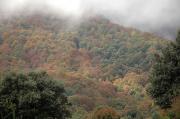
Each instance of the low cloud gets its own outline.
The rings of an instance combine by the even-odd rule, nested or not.
[[[100,14],[105,16],[111,20],[115,22],[125,26],[132,27],[145,31],[155,33],[161,36],[165,37],[169,39],[173,39],[174,38],[177,31],[180,27],[180,0],[147,0],[149,1],[141,0],[0,0],[0,10],[2,17],[14,15],[19,12],[26,11],[22,13],[24,13],[28,14],[37,11],[45,12],[45,13],[50,11],[53,12],[58,15],[62,14],[66,14],[70,15],[79,16],[86,14],[88,15],[95,14]]]

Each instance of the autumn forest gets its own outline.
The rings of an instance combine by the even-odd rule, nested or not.
[[[0,118],[3,119],[180,119],[180,99],[179,95],[180,91],[180,55],[180,32],[175,40],[171,41],[151,33],[145,32],[129,27],[125,27],[109,20],[102,15],[89,16],[83,17],[81,21],[77,21],[70,17],[66,18],[62,17],[56,17],[52,15],[37,14],[29,15],[30,16],[23,15],[0,21]]]

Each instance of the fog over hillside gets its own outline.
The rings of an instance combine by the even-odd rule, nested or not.
[[[149,1],[141,0],[0,0],[0,8],[1,18],[8,17],[19,13],[23,11],[24,14],[30,14],[38,11],[47,13],[48,12],[52,12],[58,15],[63,15],[61,14],[70,15],[80,18],[84,15],[99,14],[105,16],[111,20],[124,26],[133,27],[145,31],[157,34],[157,35],[162,36],[168,39],[173,39],[175,36],[177,31],[180,27],[180,0],[147,0]]]

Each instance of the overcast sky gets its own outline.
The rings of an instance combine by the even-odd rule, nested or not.
[[[23,11],[32,12],[37,10],[45,12],[50,11],[58,14],[62,13],[71,15],[78,16],[78,17],[84,14],[90,14],[92,13],[97,14],[101,14],[114,21],[120,24],[125,26],[134,27],[141,30],[146,31],[152,32],[170,39],[174,38],[177,31],[180,27],[180,0],[0,0],[0,11],[1,15],[4,14],[12,15],[18,12]]]

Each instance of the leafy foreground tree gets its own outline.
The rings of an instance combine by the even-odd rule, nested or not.
[[[180,94],[180,33],[179,31],[176,41],[171,43],[163,50],[162,49],[162,54],[157,56],[156,59],[157,61],[153,68],[152,74],[150,75],[151,85],[149,89],[149,92],[152,97],[155,101],[155,103],[161,107],[162,108],[167,109],[165,108],[170,108],[174,98]]]
[[[64,119],[70,116],[69,110],[68,109],[70,105],[68,102],[67,97],[66,97],[64,88],[56,81],[55,81],[49,77],[47,73],[43,72],[35,73],[36,72],[33,72],[25,74],[19,73],[20,74],[14,73],[10,73],[4,77],[1,84],[0,85],[0,113],[1,119],[47,119],[45,118],[52,119]]]

